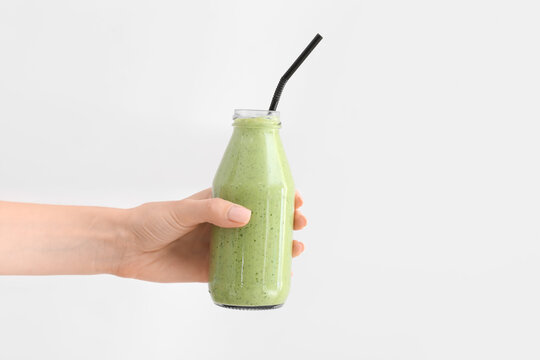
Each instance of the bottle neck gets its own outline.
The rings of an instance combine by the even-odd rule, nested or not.
[[[275,111],[263,110],[235,110],[233,118],[233,126],[236,128],[248,128],[271,129],[277,129],[281,128],[281,123],[280,119],[279,112]]]

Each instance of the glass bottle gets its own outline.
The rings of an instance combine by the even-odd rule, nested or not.
[[[210,265],[209,290],[214,301],[217,305],[234,308],[267,309],[280,307],[285,301],[289,292],[291,274],[292,240],[295,188],[279,133],[281,126],[279,112],[264,110],[235,110],[233,126],[233,133],[213,182],[213,195],[241,205],[253,211],[248,225],[241,228],[213,228],[210,253]]]

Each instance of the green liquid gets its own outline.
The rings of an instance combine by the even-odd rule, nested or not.
[[[213,187],[213,195],[242,205],[253,211],[250,221],[244,228],[228,229],[214,227],[211,248],[209,289],[213,299],[218,304],[238,306],[264,306],[284,304],[289,291],[291,272],[292,239],[294,204],[294,185],[279,134],[279,122],[276,117],[236,118],[234,131],[214,180]]]

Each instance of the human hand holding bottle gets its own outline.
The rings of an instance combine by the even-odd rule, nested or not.
[[[212,199],[211,189],[206,189],[186,199],[178,201],[147,203],[131,209],[118,209],[99,207],[48,205],[0,202],[0,275],[100,274],[105,273],[155,282],[208,282],[210,232],[212,224],[222,227],[242,227],[249,222],[250,210],[218,198]],[[294,219],[294,227],[297,231],[306,225],[306,218],[296,209]],[[293,241],[292,256],[297,256],[305,249],[302,243]],[[302,205],[302,198],[297,194],[295,200],[295,209]]]

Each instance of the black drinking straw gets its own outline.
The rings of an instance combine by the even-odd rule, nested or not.
[[[322,40],[322,36],[318,33],[309,44],[291,66],[281,78],[275,90],[269,110],[271,111],[275,111],[279,102],[281,94],[285,85],[290,78],[304,61],[318,44]]]

